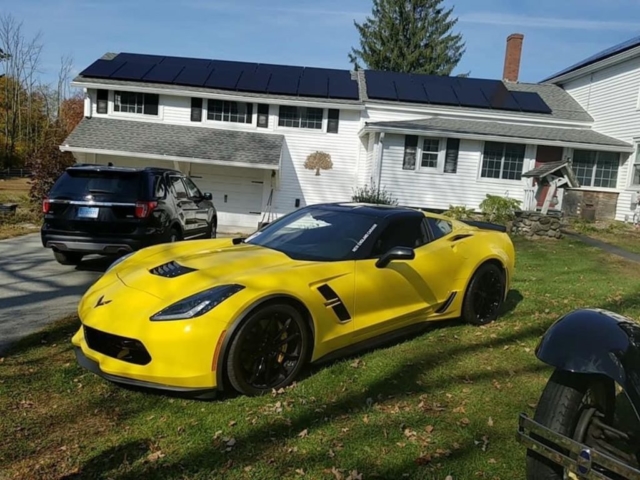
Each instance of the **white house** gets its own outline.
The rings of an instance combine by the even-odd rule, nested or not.
[[[136,166],[151,165],[174,167],[193,176],[203,191],[212,191],[221,225],[248,228],[308,204],[350,200],[355,188],[367,185],[383,186],[404,205],[440,210],[456,204],[476,209],[487,193],[521,199],[528,208],[535,207],[531,179],[521,175],[544,163],[572,159],[581,178],[587,179],[586,167],[593,157],[597,162],[589,187],[617,189],[628,180],[628,156],[636,150],[631,139],[604,130],[594,117],[560,86],[553,84],[525,84],[517,82],[522,35],[511,35],[508,40],[503,81],[401,74],[390,72],[336,70],[120,53],[104,55],[81,73],[72,84],[85,90],[85,117],[60,148],[72,152],[79,162]],[[330,169],[317,169],[307,164],[308,156],[318,151],[330,154]]]
[[[545,84],[558,85],[571,95],[593,119],[592,128],[602,133],[633,145],[633,152],[621,154],[619,165],[609,154],[594,154],[574,156],[574,169],[589,201],[615,207],[615,219],[628,222],[638,210],[638,200],[640,190],[640,37],[635,37],[618,45],[611,47],[561,71],[544,80]]]

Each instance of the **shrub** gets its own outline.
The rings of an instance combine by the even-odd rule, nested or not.
[[[475,215],[475,211],[465,206],[456,206],[450,205],[449,209],[442,214],[444,215],[457,220],[461,220],[473,218]]]
[[[373,185],[361,187],[356,188],[353,196],[352,197],[352,201],[362,203],[393,205],[397,205],[398,201],[388,192],[383,188],[378,188]]]
[[[515,218],[515,213],[519,208],[521,201],[516,199],[491,195],[487,194],[485,199],[480,204],[480,208],[487,221],[505,225]]]

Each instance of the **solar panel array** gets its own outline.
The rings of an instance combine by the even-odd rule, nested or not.
[[[606,49],[591,56],[543,80],[543,82],[574,71],[597,62],[608,58],[636,47],[640,46],[640,36],[635,37],[621,43]]]
[[[99,59],[80,73],[84,77],[103,79],[122,80],[278,95],[353,100],[359,100],[358,82],[352,79],[351,71],[345,70],[201,59],[127,53],[120,53],[111,60]],[[502,81],[456,77],[409,74],[367,70],[365,74],[368,97],[374,99],[440,105],[469,107],[532,113],[551,113],[551,110],[537,93],[509,91]]]
[[[216,60],[198,59],[126,53],[121,53],[110,60],[99,59],[79,74],[84,77],[145,82],[269,94],[353,100],[359,100],[358,84],[347,70],[312,68]]]
[[[508,90],[504,83],[498,80],[479,79],[456,77],[412,74],[367,70],[365,74],[368,97],[372,99],[461,107],[468,107],[531,113],[543,113],[548,114],[553,112],[536,92],[520,92]]]

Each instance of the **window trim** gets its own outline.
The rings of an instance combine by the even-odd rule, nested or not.
[[[278,104],[278,109],[275,123],[275,128],[279,130],[283,130],[309,133],[310,132],[315,132],[316,134],[323,133],[327,133],[327,108],[301,106],[285,104]],[[320,110],[322,113],[321,128],[318,129],[299,126],[300,127],[290,126],[286,126],[280,125],[281,112],[280,111],[282,107],[288,108],[305,109],[310,110],[308,109]]]
[[[216,98],[207,98],[206,105],[203,105],[203,122],[206,123],[219,125],[223,125],[227,128],[243,128],[252,127],[256,128],[257,124],[256,104],[253,102],[247,102],[236,100],[231,100]],[[209,119],[209,106],[210,102],[215,102],[217,101],[226,103],[240,103],[248,105],[251,105],[251,122],[234,122],[222,120]]]
[[[443,137],[426,135],[405,135],[404,139],[402,159],[402,169],[405,171],[424,174],[444,174],[444,170],[447,146],[447,138]],[[426,167],[422,165],[422,158],[424,151],[424,142],[426,139],[438,141],[438,150],[437,167]],[[416,156],[415,164],[413,169],[404,169],[404,163],[406,151],[406,138],[409,136],[417,137]]]
[[[582,185],[581,183],[579,189],[587,190],[592,191],[618,191],[619,189],[620,163],[621,157],[619,152],[614,152],[594,150],[584,149],[573,149],[571,157],[572,159],[572,168],[574,167],[575,157],[575,153],[577,150],[596,153],[596,158],[594,163],[592,172],[591,177],[591,181],[592,185]],[[615,179],[615,187],[601,186],[597,186],[593,185],[598,165],[598,160],[601,153],[616,153],[618,156],[618,168]],[[576,172],[576,178],[578,177]],[[633,180],[631,177],[631,183]],[[574,170],[575,173],[575,167]]]
[[[524,143],[487,140],[483,140],[480,152],[480,158],[478,170],[478,179],[480,182],[504,184],[522,184],[523,180],[522,174],[525,173],[525,167],[527,164],[527,152],[528,144]],[[509,144],[520,145],[524,146],[524,152],[522,164],[521,178],[519,179],[506,179],[501,177],[497,178],[493,177],[486,177],[482,175],[485,157],[486,143],[500,143],[506,146]],[[505,155],[503,150],[501,162],[501,176],[504,170]]]
[[[137,91],[133,90],[117,90],[109,90],[108,115],[128,118],[143,119],[146,121],[162,121],[164,114],[164,106],[162,100],[163,95]],[[157,114],[153,115],[153,114],[138,113],[115,111],[115,98],[116,92],[121,92],[148,95],[158,95],[158,108]]]

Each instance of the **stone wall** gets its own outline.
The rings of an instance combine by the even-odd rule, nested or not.
[[[560,231],[561,219],[558,215],[545,215],[535,212],[521,212],[512,223],[510,230],[512,234],[525,236],[531,238],[553,238],[558,239],[564,237]]]

